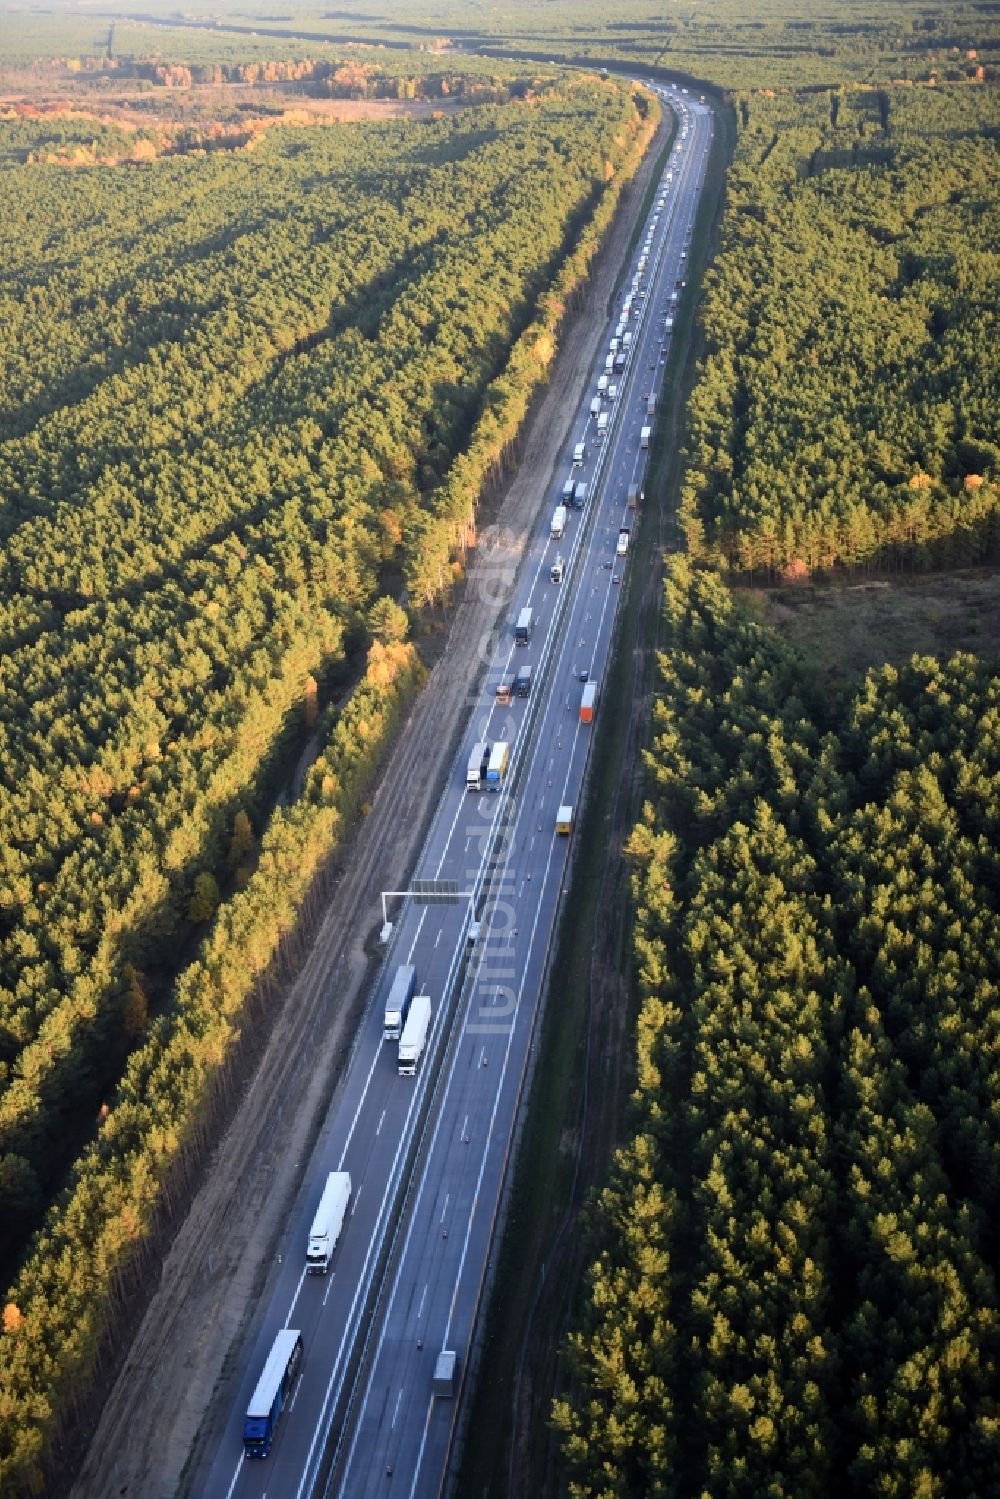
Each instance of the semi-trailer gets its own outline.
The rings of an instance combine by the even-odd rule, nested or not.
[[[644,425],[641,430],[640,435],[640,449],[649,449],[652,432],[652,428],[648,425]]]
[[[507,770],[509,758],[509,745],[507,741],[498,741],[494,745],[490,755],[486,779],[486,789],[491,792],[500,792]]]
[[[556,834],[567,835],[572,834],[574,810],[572,804],[564,804],[559,807],[556,820]]]
[[[415,1074],[425,1047],[431,1018],[432,1008],[430,995],[420,994],[413,997],[403,1032],[399,1040],[398,1059],[398,1072],[400,1076],[411,1076]]]
[[[588,723],[593,721],[597,697],[597,682],[589,682],[583,686],[579,716],[581,722]]]
[[[622,527],[619,532],[616,547],[616,556],[621,557],[626,556],[628,551],[630,533],[628,528]]]
[[[530,606],[526,606],[520,612],[515,627],[515,645],[529,645],[533,630],[533,612]]]
[[[478,741],[474,745],[470,754],[467,769],[467,790],[476,793],[481,792],[489,760],[490,746],[487,741]]]
[[[527,698],[530,694],[533,672],[533,668],[529,665],[520,668],[517,673],[515,684],[515,690],[518,696]]]
[[[574,466],[580,466],[585,462],[586,456],[586,447],[584,441],[575,445],[573,459]],[[613,356],[609,356],[612,360],[613,364]]]
[[[601,401],[599,395],[592,398],[591,405],[591,416],[595,417],[599,415],[601,410]]]
[[[245,1414],[243,1438],[245,1456],[250,1459],[265,1459],[269,1454],[279,1418],[294,1384],[302,1361],[304,1346],[302,1335],[299,1330],[284,1328],[277,1333],[264,1367]]]
[[[335,1171],[328,1174],[324,1190],[311,1227],[307,1248],[306,1263],[307,1273],[325,1274],[341,1233],[351,1193],[351,1178],[347,1171]]]
[[[408,1007],[416,986],[416,971],[413,966],[404,964],[397,967],[385,1006],[383,1040],[394,1041],[399,1039]]]
[[[565,504],[559,504],[555,509],[550,526],[550,533],[551,539],[561,539],[564,535],[567,517],[567,510]]]

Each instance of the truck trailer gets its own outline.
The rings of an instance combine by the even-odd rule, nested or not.
[[[628,550],[630,533],[628,528],[622,527],[619,532],[616,547],[616,555],[619,557],[626,557]]]
[[[243,1439],[245,1456],[250,1459],[265,1459],[270,1451],[278,1421],[297,1378],[304,1352],[304,1342],[300,1330],[284,1328],[277,1333],[245,1415]]]
[[[349,1173],[342,1171],[330,1172],[311,1227],[307,1248],[306,1265],[308,1273],[325,1274],[341,1233],[351,1193],[351,1179]]]
[[[564,535],[567,517],[566,505],[559,504],[554,511],[550,527],[550,535],[551,539],[561,539]]]
[[[515,645],[529,645],[533,630],[533,610],[527,606],[520,611],[515,628]]]
[[[491,752],[486,777],[486,790],[497,793],[501,788],[505,777],[509,759],[509,744],[506,740],[495,743]]]
[[[640,449],[649,449],[652,432],[652,428],[648,425],[644,425],[641,430],[640,435]]]
[[[573,830],[574,807],[570,804],[564,804],[559,807],[556,822],[556,830],[557,834],[569,836]]]
[[[431,997],[425,994],[420,994],[413,997],[402,1034],[399,1040],[398,1061],[398,1072],[400,1076],[414,1076],[425,1048],[432,1012]]]
[[[467,790],[476,793],[481,791],[484,781],[489,759],[490,749],[489,743],[485,741],[479,741],[473,746],[469,759],[467,769]]]
[[[597,694],[597,682],[589,682],[583,686],[580,709],[580,721],[586,723],[592,723],[596,706]]]
[[[408,1007],[416,985],[416,971],[412,965],[398,965],[385,1005],[383,1037],[385,1041],[395,1041],[399,1039]]]

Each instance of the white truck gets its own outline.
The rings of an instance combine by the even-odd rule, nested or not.
[[[620,529],[616,546],[616,556],[622,558],[626,556],[628,551],[630,533],[628,528],[624,527]]]
[[[645,450],[649,448],[652,433],[652,429],[650,425],[645,425],[641,428],[640,437],[640,448]]]
[[[485,781],[486,769],[488,765],[490,752],[490,744],[484,740],[473,745],[467,767],[467,791],[477,793],[481,792]]]
[[[591,412],[591,416],[595,417],[599,415],[601,410],[601,401],[599,395],[592,398],[590,410]]]
[[[585,462],[586,454],[586,447],[584,442],[580,442],[575,445],[573,457],[574,466],[581,466]],[[612,360],[613,365],[613,356],[610,356]]]
[[[550,535],[551,539],[561,539],[564,535],[567,517],[567,510],[565,504],[559,504],[554,511],[550,527]]]
[[[560,584],[563,580],[565,568],[564,560],[561,555],[557,555],[555,560],[550,567],[550,581],[556,584]]]
[[[416,984],[416,973],[413,965],[398,965],[385,1006],[383,1039],[387,1041],[398,1040],[409,1003]]]
[[[310,1230],[306,1260],[307,1272],[311,1274],[325,1274],[340,1236],[351,1193],[351,1178],[347,1171],[330,1172]]]
[[[602,439],[606,436],[609,424],[609,413],[604,412],[598,417],[597,432],[598,437]]]
[[[402,1034],[399,1040],[398,1061],[398,1072],[400,1076],[414,1076],[425,1047],[432,1013],[431,996],[424,994],[418,994],[413,997]]]

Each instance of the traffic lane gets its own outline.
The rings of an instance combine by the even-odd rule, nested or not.
[[[468,1324],[489,1237],[507,1146],[507,1132],[493,1127],[500,1112],[511,1113],[530,1037],[534,1003],[525,1007],[520,1002],[502,1047],[505,1060],[494,1072],[496,1083],[488,1136],[477,1173],[474,1196],[469,1198],[468,1166],[471,1144],[453,1134],[444,1143],[441,1170],[448,1180],[462,1181],[463,1189],[455,1192],[454,1215],[457,1223],[465,1222],[460,1258],[463,1264],[471,1263],[476,1271],[461,1303],[461,1266],[449,1301]],[[384,1473],[389,1466],[409,1472],[409,1457],[403,1461],[415,1427],[413,1407],[424,1403],[430,1388],[410,1386],[392,1360],[412,1359],[417,1335],[389,1308],[384,1336],[380,1341],[352,1456],[345,1468],[341,1491],[354,1496],[365,1472]],[[429,1278],[431,1263],[454,1262],[454,1229],[449,1229],[450,1245],[439,1238],[432,1214],[425,1213],[419,1200],[414,1207],[396,1284]],[[447,1090],[449,1102],[468,1111],[471,1120],[477,1098],[482,1106],[485,1089],[483,1080],[465,1078],[453,1067]],[[381,1418],[383,1400],[398,1383],[403,1393],[397,1397],[410,1418],[387,1426]],[[525,975],[536,994],[546,942],[536,940]],[[551,909],[540,913],[542,927],[549,925],[559,893],[553,882],[547,888]],[[451,1328],[445,1325],[441,1342],[448,1342],[458,1324],[453,1320]],[[499,1038],[489,1038],[486,1054],[502,1048]],[[500,1108],[505,1089],[509,1094],[507,1110]],[[410,1268],[414,1252],[423,1255]],[[467,1343],[468,1326],[461,1333]],[[433,1364],[426,1364],[428,1380]],[[521,998],[527,990],[522,982]],[[479,1037],[467,1036],[477,1044]]]
[[[387,1042],[375,1060],[375,1070],[381,1074],[386,1105],[373,1138],[361,1131],[357,1155],[341,1156],[341,1163],[352,1172],[352,1207],[327,1277],[307,1276],[302,1265],[295,1276],[295,1290],[288,1303],[279,1284],[269,1300],[287,1308],[278,1326],[293,1325],[304,1330],[306,1351],[302,1377],[297,1385],[295,1430],[305,1435],[284,1441],[275,1449],[265,1471],[256,1463],[246,1463],[233,1493],[260,1493],[270,1483],[279,1485],[279,1491],[292,1493],[301,1475],[303,1442],[314,1433],[323,1412],[328,1377],[342,1351],[344,1333],[366,1295],[372,1267],[372,1246],[377,1224],[389,1208],[389,1188],[379,1188],[394,1181],[400,1153],[404,1148],[407,1117],[417,1105],[409,1079],[399,1079],[394,1067],[397,1047]],[[258,1340],[259,1364],[250,1367],[238,1411],[245,1409],[277,1328],[267,1325]],[[336,1318],[337,1303],[324,1323],[323,1314],[334,1292],[342,1286],[340,1316]],[[373,1181],[377,1190],[364,1201],[365,1212],[360,1211],[367,1181]],[[292,1421],[283,1417],[281,1428],[292,1429]],[[240,1416],[235,1436],[242,1434]],[[365,1165],[359,1158],[368,1151]],[[301,1251],[304,1262],[305,1236]]]

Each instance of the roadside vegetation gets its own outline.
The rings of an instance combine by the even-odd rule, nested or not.
[[[635,1038],[637,1081],[610,1178],[588,1213],[589,1260],[551,1413],[568,1491],[575,1496],[990,1495],[1000,1486],[998,1239],[1000,1072],[997,1065],[998,659],[994,576],[978,564],[996,561],[1000,450],[996,445],[997,87],[979,68],[993,43],[956,22],[952,71],[904,88],[883,57],[868,89],[849,87],[858,58],[849,45],[829,89],[797,91],[798,62],[777,89],[735,95],[737,139],[716,259],[699,312],[702,341],[676,493],[683,554],[669,560],[642,816],[629,838],[640,1012]],[[759,80],[775,76],[764,37]]]

